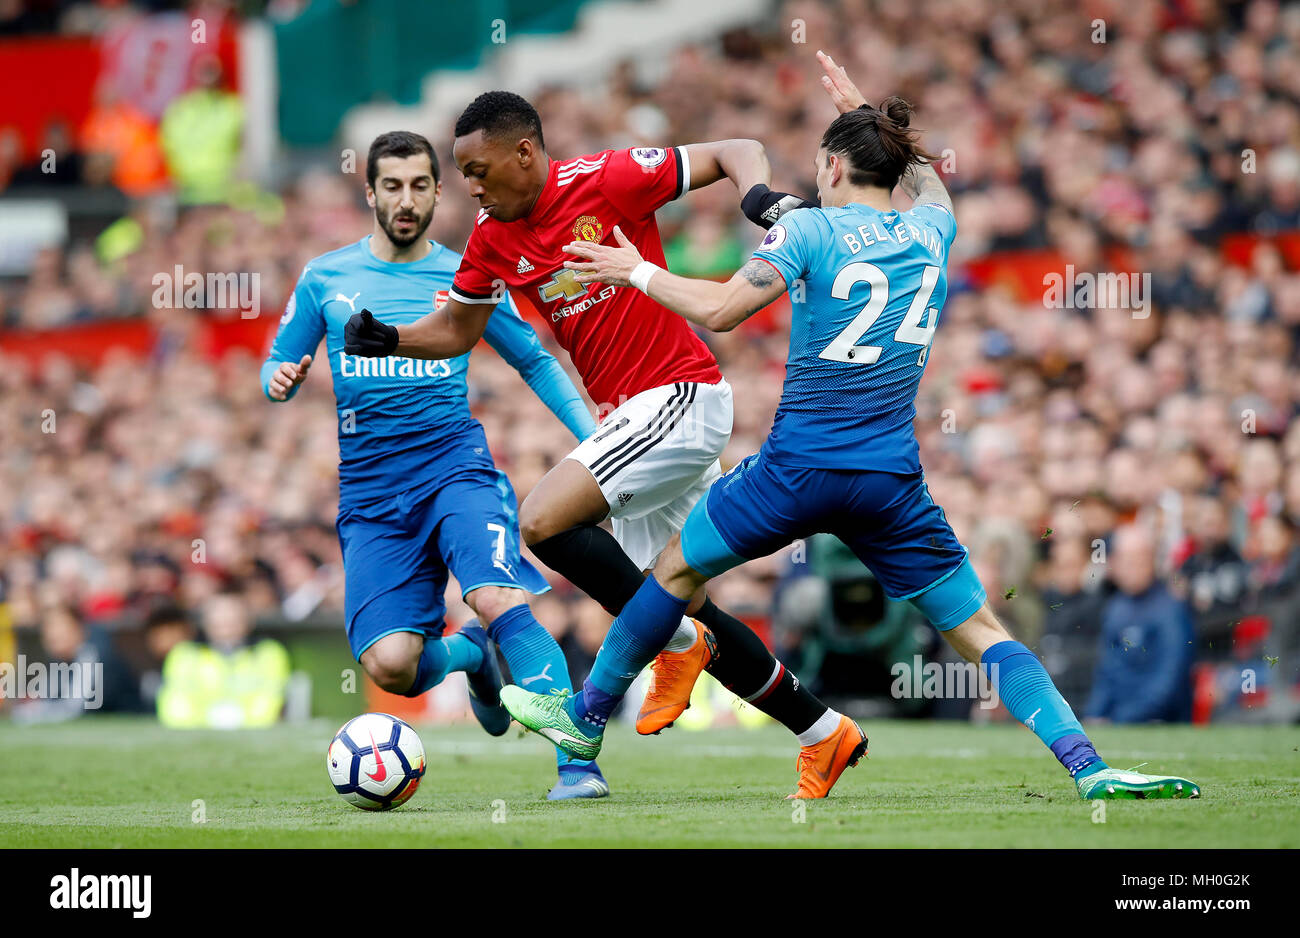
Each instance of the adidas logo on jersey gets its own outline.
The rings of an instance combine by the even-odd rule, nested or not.
[[[625,506],[631,499],[634,495],[634,493],[621,493],[617,496],[620,507]]]
[[[517,267],[517,274],[523,274],[532,272],[535,268],[525,257],[521,255]]]
[[[764,220],[774,222],[778,220],[782,213],[781,204],[778,202],[772,204],[769,208],[762,213],[760,217]]]

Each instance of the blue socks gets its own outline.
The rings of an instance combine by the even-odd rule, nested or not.
[[[498,645],[509,666],[513,682],[524,689],[535,693],[548,694],[556,690],[569,691],[572,685],[564,656],[557,642],[535,618],[527,604],[520,604],[499,616],[488,627],[488,634]],[[561,769],[561,781],[565,778],[564,769],[569,767],[586,772],[591,763],[573,759],[557,747],[557,764]]]
[[[687,600],[679,599],[665,591],[652,575],[648,577],[612,624],[582,691],[573,700],[573,711],[576,716],[597,727],[602,727],[637,675],[665,646],[678,626],[688,604]]]
[[[1054,685],[1038,658],[1021,642],[1005,641],[989,646],[980,661],[1003,703],[1014,717],[1024,724],[1044,742],[1073,777],[1084,777],[1107,767],[1098,756],[1071,709]]]
[[[418,696],[442,682],[448,673],[455,671],[477,671],[482,665],[483,660],[481,648],[463,635],[455,634],[439,639],[427,638],[418,664],[416,677],[412,686],[404,696],[413,697]]]

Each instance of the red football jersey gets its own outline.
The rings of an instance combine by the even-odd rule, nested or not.
[[[664,267],[664,254],[654,212],[689,189],[688,158],[681,149],[635,148],[612,150],[564,161],[552,160],[545,186],[528,216],[512,222],[497,221],[480,210],[451,289],[452,297],[464,303],[499,302],[499,284],[526,296],[551,325],[558,342],[569,354],[601,416],[641,391],[678,382],[716,383],[722,379],[714,357],[687,322],[634,288],[577,283],[573,272],[562,265],[575,258],[561,249],[574,240],[616,243],[612,231],[617,224],[645,259]]]

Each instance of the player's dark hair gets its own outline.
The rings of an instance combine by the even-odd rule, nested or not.
[[[892,189],[910,166],[931,161],[938,157],[921,149],[918,143],[919,133],[909,128],[912,111],[911,105],[900,97],[892,96],[883,101],[879,108],[867,105],[840,115],[832,123],[823,136],[821,144],[827,151],[846,159],[849,166],[849,182],[856,186],[871,186]]]
[[[437,157],[429,140],[420,134],[407,131],[391,131],[376,137],[370,146],[367,161],[367,180],[370,186],[374,187],[378,171],[377,163],[382,158],[391,156],[402,158],[425,153],[429,158],[435,184],[440,181],[440,169]]]
[[[482,130],[486,136],[497,138],[508,135],[518,138],[526,136],[534,138],[541,149],[545,149],[540,118],[534,107],[523,97],[508,91],[491,91],[481,94],[468,105],[457,120],[453,135],[460,137]]]

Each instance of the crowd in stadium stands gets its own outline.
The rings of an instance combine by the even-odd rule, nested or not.
[[[831,50],[872,102],[897,92],[910,100],[954,197],[959,224],[946,305],[918,400],[916,425],[929,486],[971,554],[997,612],[1016,634],[1040,651],[1067,697],[1090,716],[1121,721],[1190,718],[1195,661],[1225,661],[1237,670],[1261,658],[1269,629],[1294,628],[1300,606],[1300,368],[1300,276],[1266,240],[1243,265],[1225,261],[1219,240],[1238,231],[1268,236],[1300,227],[1300,8],[1271,2],[1108,2],[1082,8],[1069,0],[986,0],[928,5],[923,22],[913,0],[826,3],[786,2],[767,24],[680,48],[649,81],[628,64],[597,88],[552,89],[536,96],[550,154],[562,158],[614,147],[753,136],[767,144],[776,186],[812,196],[814,145],[833,116],[811,51]],[[136,236],[121,257],[80,242],[41,254],[29,278],[0,288],[0,323],[32,330],[114,315],[152,318],[161,338],[147,361],[112,352],[92,371],[52,355],[36,371],[14,357],[0,363],[0,577],[13,624],[44,629],[69,606],[83,624],[141,621],[162,601],[197,613],[233,589],[254,616],[298,619],[342,608],[339,551],[333,527],[337,427],[328,375],[318,367],[291,406],[269,406],[259,391],[256,356],[239,351],[211,361],[194,342],[197,316],[222,314],[153,308],[151,276],[171,269],[260,272],[263,297],[284,297],[307,260],[369,230],[360,174],[339,174],[337,164],[301,174],[272,208],[194,207],[175,212],[139,202]],[[1108,270],[1118,248],[1132,270],[1150,273],[1149,316],[1123,308],[1053,308],[1000,282],[973,290],[967,264],[994,251],[1056,249],[1080,272]],[[474,409],[521,499],[573,442],[502,361],[479,350],[469,371]],[[729,275],[758,240],[727,183],[699,191],[659,212],[671,268],[698,276]],[[758,450],[779,398],[786,342],[780,317],[707,338],[737,394],[730,462]],[[599,608],[560,584],[534,606],[578,662],[591,659],[609,621]],[[771,618],[774,590],[792,571],[789,552],[729,572],[714,587],[719,605],[760,622]],[[443,157],[444,193],[429,235],[459,249],[475,211],[449,159],[450,128],[426,128]],[[777,645],[796,653],[803,636],[771,622]],[[1276,670],[1279,682],[1295,683],[1294,664]],[[43,413],[57,414],[57,432],[43,432]]]

